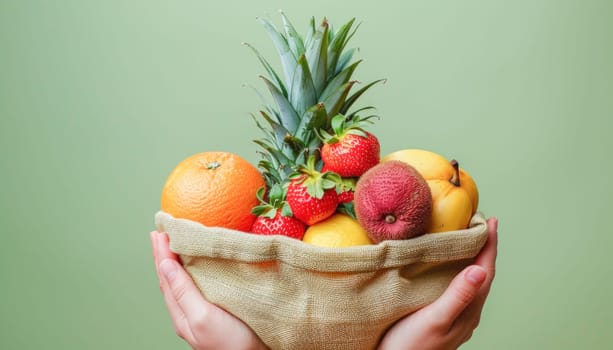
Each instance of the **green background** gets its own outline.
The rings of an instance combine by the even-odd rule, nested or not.
[[[158,289],[148,236],[165,177],[180,160],[199,151],[222,150],[237,153],[255,163],[259,158],[252,140],[261,136],[248,114],[261,108],[260,99],[246,84],[265,91],[257,76],[264,72],[252,52],[240,43],[249,41],[277,65],[276,52],[256,16],[269,16],[279,25],[278,9],[283,9],[299,29],[305,29],[310,16],[327,17],[337,26],[355,16],[362,24],[352,43],[360,48],[359,57],[365,59],[354,76],[361,81],[388,78],[363,97],[362,105],[375,105],[381,118],[371,130],[380,138],[383,154],[403,148],[426,148],[458,160],[475,178],[481,191],[481,211],[499,218],[500,243],[497,276],[480,325],[465,349],[606,349],[613,343],[612,312],[611,216],[613,188],[610,182],[613,121],[613,5],[608,1],[314,1],[289,4],[281,1],[242,2],[228,1],[0,1],[0,224],[0,349],[151,349],[188,348],[175,334]]]

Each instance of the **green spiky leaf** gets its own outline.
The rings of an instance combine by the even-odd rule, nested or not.
[[[361,61],[357,61],[339,73],[336,74],[329,82],[326,87],[322,92],[320,96],[320,100],[322,101],[330,98],[331,95],[335,93],[350,80],[353,73]]]
[[[341,55],[334,71],[334,74],[337,74],[346,68],[349,63],[352,60],[353,56],[357,50],[356,48],[351,48],[341,54]]]
[[[329,116],[333,116],[339,113],[342,113],[343,108],[346,103],[346,99],[351,89],[356,82],[354,81],[350,81],[337,89],[334,93],[327,97],[324,101],[325,106]]]
[[[289,101],[297,116],[303,115],[306,110],[317,103],[317,95],[307,60],[305,55],[301,55],[298,60],[298,65],[293,78],[294,84],[290,87],[289,96]],[[298,121],[290,131],[295,132],[299,123]]]
[[[306,57],[311,74],[313,83],[315,88],[316,96],[319,96],[325,87],[327,80],[327,62],[328,40],[329,35],[328,32],[328,22],[324,19],[318,30],[316,31],[315,36],[311,42],[306,53]]]
[[[307,110],[303,116],[300,124],[296,132],[296,135],[304,140],[308,140],[311,139],[311,133],[320,128],[325,124],[327,115],[325,107],[323,103],[318,103]]]
[[[283,21],[287,40],[289,46],[295,57],[299,57],[305,53],[305,49],[303,40],[285,14],[281,11],[280,13]]]
[[[328,72],[335,72],[336,67],[340,57],[347,42],[346,40],[349,32],[355,20],[353,17],[350,21],[345,24],[333,35],[328,51]]]
[[[251,45],[247,43],[243,43],[247,46],[253,51],[258,59],[264,67],[268,74],[270,78],[284,95],[287,95],[287,91],[283,81],[272,67],[264,57]]]
[[[368,84],[361,89],[359,90],[349,97],[343,106],[340,112],[342,114],[346,114],[348,110],[357,99],[372,86],[380,82],[384,82],[387,80],[385,79],[380,79],[372,82]]]
[[[293,131],[296,129],[299,124],[300,120],[299,116],[293,106],[284,94],[269,80],[261,75],[261,77],[266,84],[274,99],[278,106],[279,110],[280,121],[288,130]]]
[[[297,62],[296,58],[290,48],[286,38],[284,37],[270,21],[264,18],[258,18],[268,32],[276,48],[281,59],[281,63],[284,71],[286,84],[288,88],[293,84],[292,78],[296,69]]]

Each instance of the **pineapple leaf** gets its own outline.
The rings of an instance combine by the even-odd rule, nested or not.
[[[281,63],[283,68],[286,80],[285,80],[288,87],[293,85],[292,78],[296,69],[297,63],[296,57],[290,48],[286,38],[282,35],[270,21],[264,18],[258,18],[268,32],[278,52],[281,59]]]
[[[301,37],[296,30],[283,11],[280,11],[281,16],[283,21],[288,43],[290,48],[292,51],[295,57],[299,57],[301,55],[305,53],[305,49],[304,44]]]
[[[340,72],[345,69],[345,68],[349,63],[353,57],[354,53],[358,50],[355,48],[351,48],[341,54],[341,57],[340,57],[335,69],[334,74],[338,74]]]
[[[334,76],[334,77],[328,84],[320,96],[320,100],[326,100],[329,96],[335,92],[343,85],[347,83],[350,79],[353,73],[361,61],[357,61],[350,66],[345,69]]]
[[[314,17],[311,17],[304,42],[304,47],[309,47],[312,40],[315,35],[316,30],[315,19]]]
[[[255,140],[253,141],[257,144],[270,154],[272,158],[276,160],[279,164],[285,164],[290,162],[289,158],[280,150],[274,146],[268,143],[264,140]]]
[[[333,116],[340,113],[344,115],[343,108],[346,103],[346,99],[352,86],[357,82],[351,81],[340,87],[331,95],[325,100],[324,99],[324,104],[328,112],[328,116],[332,117]]]
[[[285,95],[287,95],[287,91],[285,86],[282,80],[276,72],[264,57],[251,45],[245,42],[244,45],[248,46],[255,54],[269,75],[270,79],[275,83],[281,92]]]
[[[327,82],[327,60],[328,38],[328,22],[324,19],[318,30],[316,31],[315,36],[308,47],[306,52],[308,65],[312,76],[313,83],[315,88],[316,96],[320,96]]]
[[[312,133],[311,135],[312,130],[318,129],[322,127],[326,120],[326,112],[325,107],[322,103],[318,103],[307,110],[303,116],[300,124],[296,132],[296,135],[304,140],[310,140]]]
[[[356,18],[352,18],[350,21],[345,24],[336,32],[332,31],[330,45],[328,51],[328,68],[327,66],[329,72],[335,72],[340,57],[347,42],[346,38]]]
[[[263,126],[262,125],[259,121],[257,117],[252,113],[249,113],[256,124],[256,126],[264,132],[267,137],[269,137],[274,138],[274,134]]]
[[[284,125],[289,131],[294,131],[298,125],[300,120],[299,115],[285,95],[269,80],[265,77],[261,76],[275,100],[279,109],[280,123]]]
[[[361,89],[356,92],[347,99],[342,107],[340,111],[341,114],[346,114],[348,110],[351,106],[364,92],[377,83],[386,81],[386,79],[378,79],[368,84]]]
[[[286,124],[290,131],[295,132],[299,124],[300,116],[302,116],[307,109],[317,103],[317,97],[312,78],[305,55],[302,55],[298,60],[298,65],[293,78],[293,83],[290,88],[289,101],[294,111],[297,122],[293,123],[290,125]]]
[[[346,45],[357,31],[361,24],[362,23],[358,23],[353,29],[346,37],[344,42],[342,45],[343,49]]]
[[[268,100],[264,97],[260,91],[251,85],[246,83],[242,85],[245,87],[245,86],[251,88],[256,94],[260,99],[261,101],[268,113],[277,115],[274,112],[274,110],[270,104],[269,104]]]
[[[281,145],[285,137],[288,133],[288,130],[283,127],[284,126],[274,121],[266,112],[262,111],[260,111],[260,113],[263,117],[271,126],[273,133],[268,133],[274,136],[274,139],[278,145]]]

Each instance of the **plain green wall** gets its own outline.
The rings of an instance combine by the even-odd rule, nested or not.
[[[269,16],[279,24],[278,9],[283,9],[298,28],[305,28],[310,17],[327,16],[336,26],[355,16],[362,24],[352,43],[360,49],[359,57],[364,59],[355,76],[363,82],[386,77],[388,82],[371,90],[361,103],[376,106],[382,118],[371,130],[379,136],[384,154],[402,148],[426,148],[458,160],[475,177],[481,192],[481,210],[500,219],[500,246],[497,277],[477,332],[465,349],[606,349],[613,343],[612,281],[611,176],[613,93],[613,7],[610,1],[325,1],[289,3],[281,1],[40,1],[0,0],[0,225],[0,349],[187,349],[175,335],[158,288],[148,239],[163,182],[176,163],[191,154],[212,149],[238,153],[255,163],[258,159],[252,139],[261,136],[248,114],[261,108],[258,97],[245,83],[264,91],[257,76],[265,72],[243,42],[249,42],[277,64],[276,53],[255,16]]]

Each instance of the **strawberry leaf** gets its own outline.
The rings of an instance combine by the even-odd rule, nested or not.
[[[356,220],[357,220],[357,218],[355,212],[354,205],[353,201],[348,203],[342,203],[338,205],[337,211],[341,213],[345,214]]]
[[[291,217],[293,216],[293,213],[290,206],[285,201],[283,205],[281,208],[281,214],[282,216]]]
[[[363,131],[363,130],[355,128],[356,129],[350,129],[346,131],[346,134],[350,134],[360,136],[366,138],[367,136],[366,132]]]

